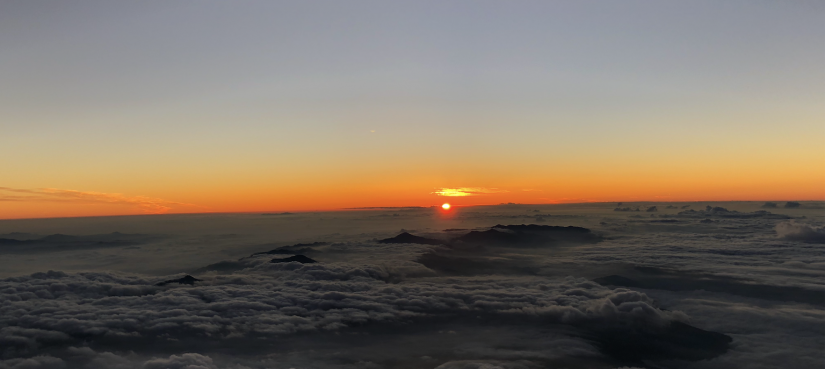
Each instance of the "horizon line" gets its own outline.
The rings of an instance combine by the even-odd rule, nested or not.
[[[65,219],[86,218],[119,217],[140,216],[188,215],[246,214],[275,215],[294,215],[304,213],[369,210],[408,209],[421,209],[440,208],[442,205],[432,205],[428,206],[376,206],[336,208],[323,210],[316,210],[246,211],[185,212],[126,214],[93,215],[71,216],[52,216],[36,217],[14,218],[0,218],[0,221],[21,220]],[[597,204],[619,203],[623,204],[646,203],[713,203],[778,202],[825,202],[825,200],[699,200],[677,201],[656,201],[644,200],[642,201],[608,201],[576,202],[542,203],[509,203],[487,204],[457,205],[452,205],[453,207],[460,208],[491,206],[511,206],[515,205],[530,206]]]

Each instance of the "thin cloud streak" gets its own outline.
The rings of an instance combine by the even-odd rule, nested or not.
[[[0,191],[10,192],[22,194],[27,194],[27,196],[13,195],[0,195],[0,201],[17,202],[35,201],[42,202],[85,203],[97,203],[131,205],[136,206],[141,209],[144,213],[153,214],[163,214],[168,212],[175,206],[197,206],[197,205],[172,201],[156,198],[141,196],[129,196],[118,193],[106,193],[90,191],[83,191],[51,188],[33,189],[21,189],[5,187],[0,187]]]
[[[441,188],[430,194],[436,194],[440,196],[456,197],[471,196],[483,195],[497,193],[504,193],[509,191],[497,189],[497,188],[468,187],[467,187],[463,187],[459,188]]]

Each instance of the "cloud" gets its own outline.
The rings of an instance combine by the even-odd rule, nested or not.
[[[0,201],[27,201],[50,202],[87,203],[97,203],[131,205],[136,206],[141,209],[144,213],[153,214],[161,214],[166,213],[175,206],[198,206],[191,204],[171,201],[157,198],[153,198],[142,196],[129,196],[117,193],[108,193],[49,188],[35,189],[20,189],[4,187],[0,187],[0,191],[24,194],[26,195],[4,195],[0,196]]]
[[[1,356],[33,357],[46,350],[53,355],[56,348],[88,344],[98,351],[135,350],[138,354],[151,355],[154,345],[144,346],[146,342],[161,342],[190,354],[147,361],[142,368],[213,368],[217,366],[203,350],[210,347],[253,347],[260,342],[301,334],[315,334],[313,341],[325,340],[326,332],[346,332],[361,329],[377,334],[382,326],[394,332],[403,332],[409,324],[443,330],[443,321],[470,321],[457,326],[457,330],[470,329],[480,322],[526,328],[538,325],[550,330],[554,324],[566,326],[575,331],[584,330],[591,339],[600,340],[606,329],[631,329],[650,337],[667,337],[667,327],[674,322],[687,319],[681,312],[660,310],[644,293],[620,289],[609,289],[581,278],[507,277],[465,277],[431,278],[388,285],[389,272],[375,266],[345,263],[301,265],[296,263],[273,264],[264,262],[239,274],[222,276],[206,275],[193,285],[154,286],[154,280],[138,276],[107,273],[37,273],[27,277],[10,278],[0,281],[0,320],[6,324],[0,328]],[[599,355],[586,343],[576,352],[589,352],[588,356]],[[514,357],[515,353],[501,351],[502,358]],[[474,354],[468,351],[463,357],[472,358]],[[605,345],[614,344],[608,337]]]
[[[825,227],[820,227],[794,222],[782,222],[777,225],[775,229],[779,237],[789,240],[800,241],[814,243],[825,243]]]
[[[469,187],[463,187],[459,188],[441,188],[431,193],[441,196],[455,197],[472,196],[484,195],[488,194],[499,193],[505,193],[510,191],[497,189],[497,188]]]
[[[745,279],[707,274],[694,273],[647,267],[637,267],[623,273],[623,275],[612,275],[594,279],[594,281],[603,285],[607,285],[676,291],[704,290],[778,301],[793,301],[825,306],[825,292],[818,290],[807,289],[793,286],[775,286],[751,283]]]
[[[185,353],[179,356],[173,355],[166,359],[153,359],[148,361],[143,364],[142,369],[217,369],[210,357],[194,353]]]
[[[66,369],[66,363],[61,359],[46,355],[42,356],[37,356],[29,358],[23,358],[7,360],[0,360],[0,369]]]
[[[676,216],[683,217],[690,217],[694,218],[699,217],[739,218],[753,218],[776,219],[791,219],[792,217],[786,215],[773,213],[763,210],[745,213],[727,209],[723,207],[718,207],[706,206],[705,210],[688,210],[679,212]]]
[[[535,368],[535,366],[528,362],[511,362],[488,360],[481,361],[471,360],[463,360],[459,361],[450,361],[439,366],[434,369],[528,369]]]
[[[0,254],[40,254],[52,251],[71,251],[127,247],[149,243],[164,238],[160,236],[139,234],[128,234],[115,232],[110,234],[74,236],[61,234],[55,234],[44,237],[33,238],[24,234],[19,236],[14,234],[0,235],[0,247]]]
[[[667,306],[687,312],[695,322],[699,322],[710,329],[728,332],[735,340],[734,348],[724,355],[691,367],[707,369],[742,368],[768,369],[785,368],[819,368],[825,357],[822,347],[821,335],[825,325],[825,315],[821,309],[813,309],[804,305],[783,303],[777,304],[765,304],[757,299],[735,298],[722,294],[700,291],[675,293],[671,292],[656,293],[657,300]]]
[[[821,230],[818,223],[789,228],[783,219],[732,212],[749,208],[732,202],[700,211],[715,220],[709,224],[698,223],[703,217],[683,217],[668,223],[635,220],[610,208],[539,207],[554,225],[586,226],[605,236],[600,242],[571,244],[463,243],[450,253],[435,245],[385,244],[376,241],[399,233],[401,227],[428,238],[452,238],[478,229],[479,225],[520,223],[535,216],[534,207],[466,207],[453,226],[462,231],[436,231],[447,227],[424,216],[368,223],[380,211],[265,218],[259,214],[233,215],[244,226],[242,235],[225,236],[227,216],[210,215],[197,218],[199,237],[180,236],[191,230],[180,224],[162,229],[174,242],[140,245],[150,257],[135,259],[138,249],[100,248],[92,251],[60,253],[50,250],[38,253],[37,259],[58,258],[70,268],[78,259],[90,258],[80,272],[4,273],[17,276],[0,280],[0,368],[35,366],[95,369],[148,369],[151,362],[165,368],[294,368],[347,369],[409,367],[435,368],[654,367],[691,369],[813,367],[822,360],[821,342],[825,261],[820,249],[785,237]],[[193,285],[154,285],[185,274],[155,275],[102,271],[121,268],[108,261],[115,255],[147,269],[171,259],[181,273],[201,268]],[[138,225],[142,232],[162,233],[123,218],[81,220],[82,230],[95,223],[99,234]],[[319,262],[314,264],[268,262],[301,251]],[[623,276],[609,286],[599,285],[592,280],[609,275]],[[43,270],[37,262],[14,256],[13,261]],[[310,229],[320,222],[342,234]],[[419,257],[436,254],[443,263],[435,265]],[[2,230],[55,233],[34,228]],[[467,271],[452,276],[446,267]],[[273,234],[272,228],[299,232]],[[42,220],[44,230],[57,223]],[[515,231],[510,227],[496,227],[501,232]]]

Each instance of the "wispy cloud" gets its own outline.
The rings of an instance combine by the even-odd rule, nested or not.
[[[469,187],[463,187],[459,188],[441,188],[431,193],[441,196],[459,197],[464,196],[473,196],[508,192],[508,191],[495,188]]]
[[[129,196],[117,193],[108,193],[49,188],[35,189],[21,189],[5,187],[0,187],[0,201],[18,201],[23,202],[30,201],[90,203],[100,203],[130,205],[140,208],[143,212],[151,214],[161,214],[166,213],[171,210],[174,206],[198,206],[192,204],[170,201],[162,199],[142,196]],[[1,192],[12,193],[14,194],[4,194]]]

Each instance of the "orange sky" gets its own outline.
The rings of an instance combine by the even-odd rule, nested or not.
[[[703,175],[690,176],[642,175],[617,176],[610,178],[597,173],[568,175],[558,174],[549,178],[530,178],[521,185],[515,180],[488,181],[497,187],[437,187],[438,178],[393,177],[380,179],[330,178],[327,182],[320,178],[301,183],[207,183],[189,188],[158,188],[153,191],[126,193],[56,189],[0,189],[4,201],[0,202],[0,219],[49,217],[208,212],[265,212],[331,210],[354,207],[415,206],[431,206],[448,202],[454,205],[496,204],[509,202],[538,204],[549,203],[630,201],[669,202],[673,201],[782,200],[825,200],[821,186],[825,178],[812,176],[795,178],[782,175],[742,178],[742,173],[720,173],[708,172]]]
[[[474,11],[442,2],[402,2],[376,7],[340,2],[321,7],[302,2],[180,4],[107,2],[88,7],[0,4],[0,82],[0,219],[155,213],[300,211],[379,206],[432,206],[448,201],[457,205],[607,201],[825,200],[825,51],[825,23],[817,12],[785,2],[754,2],[722,7],[715,2],[651,4],[615,2],[527,2],[517,5],[466,3]],[[447,197],[435,193],[444,188],[474,188],[473,196]]]
[[[374,132],[359,132],[283,145],[262,144],[259,137],[224,136],[224,147],[201,142],[159,142],[153,138],[128,141],[124,151],[121,143],[81,139],[82,146],[38,133],[40,148],[26,137],[2,148],[13,155],[0,158],[4,168],[0,193],[0,215],[1,219],[157,213],[302,211],[379,206],[430,206],[448,202],[457,205],[520,203],[598,202],[625,201],[825,200],[825,164],[825,150],[819,142],[825,128],[814,128],[816,119],[808,119],[812,134],[800,136],[779,126],[754,124],[748,135],[739,134],[737,124],[701,126],[708,139],[678,127],[670,127],[676,133],[626,141],[611,141],[612,133],[591,133],[586,140],[557,138],[545,129],[535,129],[533,136],[521,126],[510,131],[480,130],[471,135],[451,131],[420,136],[410,127]],[[471,196],[448,197],[437,193],[444,188],[470,188]],[[752,119],[756,123],[773,117]]]

